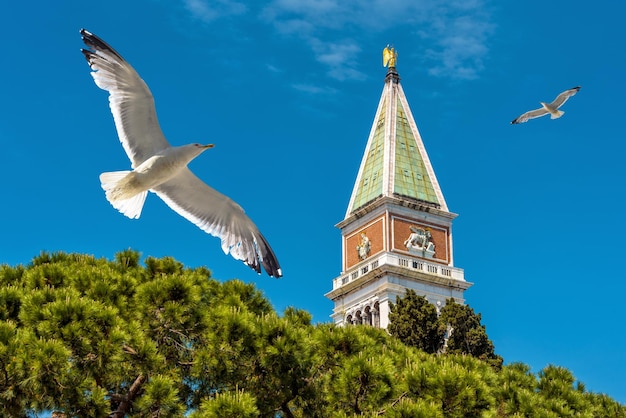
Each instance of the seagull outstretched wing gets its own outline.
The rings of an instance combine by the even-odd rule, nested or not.
[[[97,86],[109,92],[109,103],[114,119],[119,138],[134,168],[159,151],[169,146],[159,126],[153,97],[148,87],[135,70],[111,47],[100,38],[84,29],[80,30],[84,43],[91,49],[81,49],[93,71],[91,73]]]
[[[543,116],[549,113],[545,108],[540,108],[535,110],[529,111],[521,115],[512,121],[511,124],[516,124],[523,123],[531,119],[532,119]]]
[[[229,198],[210,187],[193,174],[189,169],[185,168],[178,175],[154,188],[153,191],[171,208],[179,214],[206,232],[221,239],[222,249],[226,254],[230,253],[234,258],[240,260],[259,273],[261,269],[261,263],[270,276],[281,277],[282,273],[274,252],[256,226],[239,205]]]
[[[565,91],[559,94],[551,104],[550,102],[550,106],[557,109],[563,105],[568,99],[574,95],[579,91],[581,87],[577,85],[577,87],[572,88]]]

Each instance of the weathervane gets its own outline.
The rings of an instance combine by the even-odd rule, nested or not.
[[[396,50],[388,44],[384,49],[383,52],[383,66],[391,68],[396,66],[397,55],[398,55]]]

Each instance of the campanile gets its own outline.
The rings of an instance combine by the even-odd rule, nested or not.
[[[454,298],[457,303],[464,303],[463,293],[473,284],[465,280],[463,270],[454,266],[453,254],[452,221],[458,216],[449,211],[406,98],[396,68],[397,54],[393,48],[386,47],[383,53],[383,64],[388,67],[382,92],[344,219],[336,225],[342,232],[342,274],[333,280],[333,289],[325,295],[334,302],[332,318],[336,324],[365,324],[387,329],[390,302],[395,303],[398,296],[402,297],[411,288],[437,306],[442,306],[448,298]]]

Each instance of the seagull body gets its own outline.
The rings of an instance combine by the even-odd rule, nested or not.
[[[143,162],[132,171],[125,171],[107,172],[100,175],[101,184],[106,193],[107,200],[117,209],[125,215],[133,219],[139,218],[147,195],[147,191],[154,189],[180,174],[190,161],[208,148],[212,148],[213,144],[204,145],[196,144],[190,144],[179,147],[170,147],[160,151]]]
[[[257,272],[261,273],[261,265],[270,276],[281,277],[282,273],[274,252],[256,226],[237,203],[205,184],[187,168],[188,163],[213,145],[190,144],[176,147],[171,147],[163,134],[158,123],[153,97],[148,87],[133,68],[112,48],[102,40],[85,29],[81,29],[82,39],[89,49],[81,49],[92,70],[91,74],[97,86],[109,92],[109,101],[119,138],[131,162],[132,171],[105,172],[99,176],[108,201],[123,214],[133,219],[139,218],[148,192],[154,192],[173,210],[206,232],[221,239],[221,245],[224,252],[242,261]]]
[[[565,112],[558,109],[568,100],[568,98],[574,95],[582,88],[578,86],[560,93],[552,103],[539,102],[543,107],[523,114],[511,122],[511,124],[517,124],[526,122],[529,120],[549,114],[553,120],[561,117]]]

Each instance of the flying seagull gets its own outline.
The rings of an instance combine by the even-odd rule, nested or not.
[[[540,102],[542,108],[526,112],[511,122],[511,124],[517,124],[527,122],[528,120],[550,114],[552,119],[560,118],[565,112],[558,109],[568,100],[568,98],[574,95],[582,88],[578,86],[560,93],[552,103],[548,103]]]
[[[131,219],[139,218],[148,191],[156,193],[170,208],[208,233],[221,239],[222,250],[236,259],[241,260],[257,273],[261,273],[261,265],[270,276],[281,277],[282,272],[277,259],[269,244],[257,227],[237,203],[210,187],[193,174],[187,167],[188,163],[213,145],[192,144],[172,147],[165,138],[158,123],[153,96],[148,87],[135,70],[111,47],[101,39],[85,29],[80,29],[82,38],[88,49],[81,49],[92,70],[91,74],[97,86],[109,92],[109,103],[119,138],[131,162],[132,171],[107,172],[100,175],[101,186],[105,191],[107,200],[118,210]]]

